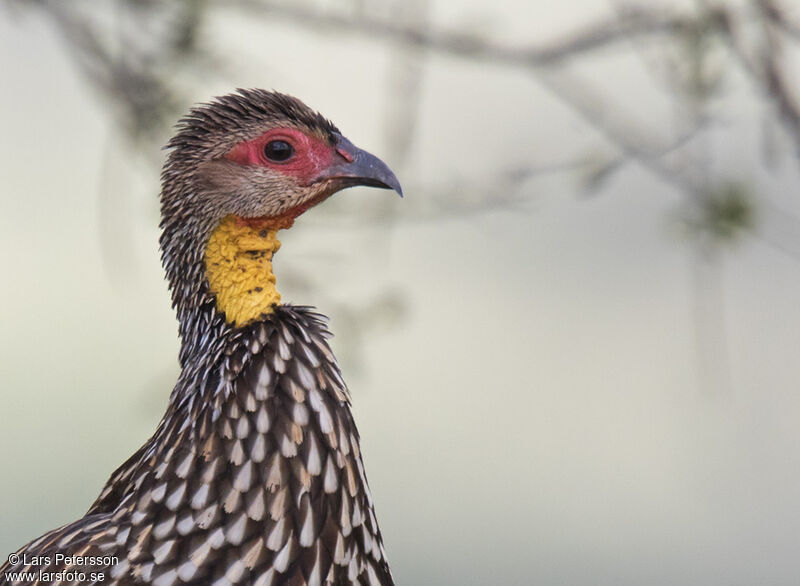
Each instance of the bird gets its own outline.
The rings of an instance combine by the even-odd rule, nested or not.
[[[364,468],[358,432],[350,409],[351,399],[328,341],[327,319],[311,307],[281,302],[272,261],[281,244],[276,233],[291,228],[297,217],[344,188],[361,185],[403,192],[397,177],[382,160],[350,143],[333,123],[292,96],[262,89],[240,89],[192,108],[178,123],[161,173],[161,256],[180,328],[179,374],[165,413],[152,437],[113,473],[84,517],[47,533],[22,547],[0,568],[0,584],[209,585],[393,585],[393,581]]]

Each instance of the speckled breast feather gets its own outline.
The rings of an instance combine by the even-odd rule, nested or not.
[[[75,564],[71,569],[106,573],[102,584],[206,585],[249,584],[260,585],[342,584],[393,585],[359,451],[359,437],[349,408],[349,396],[329,346],[323,317],[306,307],[279,306],[261,321],[240,328],[208,327],[209,334],[181,373],[166,414],[153,437],[112,475],[105,489],[84,518],[50,532],[22,549],[28,558],[59,553],[88,556],[115,556],[118,562],[104,566]],[[37,565],[34,570],[64,571],[66,566]],[[3,571],[25,571],[25,563]]]

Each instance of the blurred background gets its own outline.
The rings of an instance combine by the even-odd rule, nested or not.
[[[0,556],[85,512],[109,474],[153,433],[177,375],[177,330],[157,252],[159,171],[172,124],[193,104],[241,87],[273,88],[299,97],[334,121],[353,142],[385,159],[399,175],[407,197],[361,188],[339,194],[285,232],[275,271],[285,301],[314,305],[330,316],[335,348],[352,391],[371,485],[396,581],[408,585],[790,585],[800,581],[800,344],[800,7],[789,0],[688,1],[536,0],[165,1],[4,1],[1,6],[0,263]]]

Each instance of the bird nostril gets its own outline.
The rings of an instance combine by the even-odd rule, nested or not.
[[[341,155],[348,163],[352,163],[354,160],[354,155],[346,150],[346,149],[340,146],[336,148],[337,153]]]

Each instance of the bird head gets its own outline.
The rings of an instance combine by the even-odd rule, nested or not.
[[[225,238],[241,237],[245,232],[253,237],[274,238],[274,231],[291,227],[298,216],[344,188],[360,185],[391,189],[402,195],[400,183],[388,166],[375,156],[358,148],[342,135],[336,126],[295,98],[279,93],[255,89],[238,91],[194,108],[179,123],[177,132],[166,147],[171,150],[162,173],[162,255],[172,290],[174,304],[180,307],[197,306],[209,292],[219,298],[221,293],[208,284],[208,269],[218,261],[209,262],[209,246],[228,244],[217,242],[215,234],[222,233]],[[258,243],[249,242],[252,251],[259,248]],[[268,261],[278,245],[272,245]]]
[[[376,157],[356,147],[342,135],[336,126],[295,98],[280,93],[261,90],[239,90],[193,109],[179,124],[179,131],[167,145],[172,150],[163,175],[163,210],[166,216],[181,208],[191,208],[192,214],[210,216],[213,221],[232,214],[239,217],[271,219],[281,228],[299,215],[341,189],[356,185],[363,185],[392,189],[402,195],[400,184],[388,166]]]

